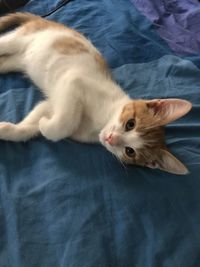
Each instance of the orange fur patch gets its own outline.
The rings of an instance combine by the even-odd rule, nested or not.
[[[81,42],[78,40],[74,38],[67,37],[63,37],[54,41],[53,46],[59,53],[68,55],[71,54],[89,53],[89,51],[87,47]]]
[[[125,125],[125,124],[129,119],[134,118],[135,112],[135,108],[134,103],[133,101],[125,105],[123,109],[119,119],[122,124]]]
[[[101,71],[105,73],[109,76],[110,76],[110,72],[107,63],[99,52],[94,52],[90,51],[89,47],[83,42],[87,40],[82,34],[78,32],[59,23],[41,18],[41,17],[26,13],[26,20],[23,24],[19,29],[20,34],[28,34],[33,33],[38,31],[42,31],[48,29],[52,29],[65,31],[70,32],[71,35],[72,33],[72,37],[63,37],[57,40],[53,43],[53,46],[59,53],[68,55],[71,54],[89,53],[92,52],[92,54],[95,60]],[[29,19],[30,16],[30,21]]]
[[[105,72],[109,73],[109,69],[107,64],[106,62],[99,52],[95,52],[94,57],[101,70]]]
[[[38,18],[38,19],[33,20],[25,23],[22,25],[20,29],[19,29],[21,34],[27,34],[36,32],[42,30],[46,28],[48,28],[48,22],[42,19]]]

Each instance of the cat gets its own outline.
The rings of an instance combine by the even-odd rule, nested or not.
[[[57,141],[68,137],[76,141],[93,143],[99,142],[124,163],[160,169],[175,174],[186,174],[188,171],[186,167],[168,151],[165,143],[164,126],[188,113],[192,106],[189,101],[181,99],[174,99],[134,100],[127,95],[112,78],[108,66],[99,51],[80,33],[61,24],[47,20],[30,13],[14,13],[0,18],[0,32],[13,26],[18,27],[0,36],[0,74],[15,71],[25,73],[44,94],[45,99],[36,105],[30,113],[20,122],[16,124],[5,122],[0,122],[0,139],[12,141],[26,141],[40,134],[52,141]]]

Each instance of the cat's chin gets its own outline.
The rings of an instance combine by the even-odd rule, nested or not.
[[[104,129],[100,131],[102,132],[99,133],[99,139],[100,143],[104,146],[106,146],[105,137],[105,130]]]
[[[106,149],[107,150],[113,154],[114,154],[114,152],[111,146],[110,145],[105,143],[106,142],[102,143],[101,141],[101,143]]]
[[[104,129],[100,132],[99,136],[99,140],[100,142],[109,152],[114,153],[111,146],[105,141],[106,131]]]

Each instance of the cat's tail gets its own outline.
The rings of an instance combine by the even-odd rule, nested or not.
[[[5,30],[9,28],[14,26],[18,26],[25,23],[30,21],[35,20],[41,19],[40,16],[35,15],[27,12],[25,13],[18,12],[16,13],[12,13],[2,17],[0,17],[0,32]]]

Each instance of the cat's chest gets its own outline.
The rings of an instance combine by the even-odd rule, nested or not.
[[[79,123],[78,128],[74,134],[72,136],[81,141],[88,142],[97,142],[99,139],[98,135],[110,118],[111,108],[110,109],[111,103],[110,105],[111,101],[109,98],[106,94],[107,93],[100,93],[97,91],[95,92],[91,90],[86,96],[85,94],[84,102],[82,105],[82,111],[81,118]]]
[[[78,141],[85,142],[99,142],[99,134],[105,123],[105,121],[103,118],[99,118],[99,116],[94,116],[95,114],[93,111],[93,113],[91,112],[90,114],[84,113],[82,115],[78,128],[72,136],[71,138]]]
[[[77,128],[77,129],[72,136],[73,139],[84,142],[99,142],[99,134],[108,122],[113,114],[113,113],[116,108],[116,103],[117,99],[124,95],[116,88],[100,86],[102,84],[94,82],[96,83],[86,84],[89,85],[85,88],[84,93],[81,99],[81,103],[82,109],[81,119]]]

